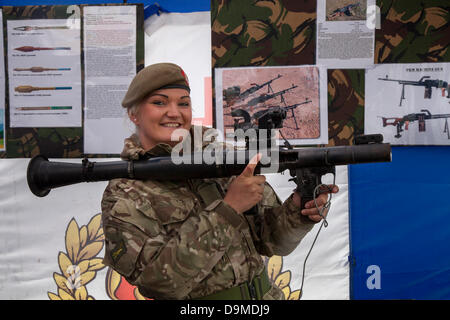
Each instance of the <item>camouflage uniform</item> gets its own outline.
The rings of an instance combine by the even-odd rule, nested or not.
[[[240,215],[223,201],[229,182],[234,178],[221,178],[219,179],[193,179],[178,181],[172,181],[115,179],[110,181],[104,193],[102,201],[102,218],[105,237],[105,253],[104,264],[108,265],[125,277],[127,281],[136,286],[144,296],[157,299],[192,299],[206,296],[243,283],[262,273],[265,267],[261,256],[286,255],[293,251],[308,231],[313,227],[314,223],[300,214],[291,197],[282,204],[271,187],[266,183],[263,200],[259,203],[258,213],[254,215]],[[168,156],[172,147],[161,143],[146,152],[140,145],[137,136],[133,135],[127,139],[121,157],[125,160],[145,159],[156,156]],[[264,295],[263,299],[283,299],[284,295],[278,287],[272,285],[271,289]]]

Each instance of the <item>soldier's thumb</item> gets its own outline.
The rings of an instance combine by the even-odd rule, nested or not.
[[[258,153],[251,159],[242,173],[243,176],[249,177],[254,175],[254,171],[256,167],[262,156],[262,154]]]

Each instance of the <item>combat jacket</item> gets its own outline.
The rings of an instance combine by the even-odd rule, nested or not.
[[[300,216],[299,210],[293,202],[291,195],[283,204],[269,184],[265,184],[263,199],[257,206],[258,210],[251,215],[239,214],[223,201],[232,177],[215,179],[189,179],[178,181],[115,179],[110,181],[105,190],[102,201],[102,220],[105,237],[105,247],[104,264],[109,266],[123,276],[130,283],[138,287],[141,294],[149,298],[160,299],[192,299],[209,295],[250,281],[264,270],[264,263],[261,256],[287,255],[293,251],[308,231],[313,227],[314,223]],[[126,139],[121,158],[125,160],[147,159],[151,157],[170,155],[171,147],[165,144],[159,144],[147,151],[142,148],[136,135]],[[273,284],[263,299],[283,299],[283,292]]]

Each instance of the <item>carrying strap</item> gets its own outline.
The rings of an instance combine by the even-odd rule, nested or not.
[[[268,277],[265,267],[263,271],[260,275],[254,277],[254,279],[250,282],[246,282],[240,285],[227,289],[221,291],[207,296],[194,299],[195,300],[262,300],[263,296],[270,290],[272,286]]]
[[[222,189],[213,179],[193,179],[189,181],[191,183],[195,193],[200,196],[206,208],[213,202],[218,199],[222,199],[224,196]]]

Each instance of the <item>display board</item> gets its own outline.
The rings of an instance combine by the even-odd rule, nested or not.
[[[219,69],[246,67],[259,68],[313,65],[327,69],[325,76],[320,76],[320,88],[327,88],[327,129],[320,139],[313,141],[307,136],[303,135],[304,140],[294,140],[298,144],[351,145],[355,136],[361,134],[383,133],[385,141],[395,145],[448,145],[450,140],[448,125],[450,95],[448,73],[449,64],[448,39],[444,34],[448,23],[448,9],[445,4],[434,1],[424,1],[419,9],[408,2],[400,1],[372,1],[330,0],[297,2],[299,1],[270,1],[242,4],[229,0],[225,6],[222,1],[212,1],[212,57],[213,67]],[[254,106],[261,110],[280,105],[279,95],[272,95],[272,99],[267,99],[267,94],[262,90],[257,91],[252,89],[271,79],[261,79],[261,81],[239,86],[241,93],[251,91],[253,100],[242,101],[250,104],[258,100],[265,102]],[[223,126],[223,104],[217,96],[230,95],[233,87],[222,88],[222,79],[214,78],[215,102],[214,112],[218,126]],[[300,108],[306,114],[312,114],[317,106],[313,103]],[[302,99],[301,94],[292,92],[292,99]],[[290,82],[295,83],[304,81],[301,75]],[[403,101],[404,108],[399,108],[397,100]]]
[[[126,122],[126,114],[120,103],[132,78],[144,65],[143,5],[110,4],[112,5],[71,5],[2,7],[5,64],[5,86],[4,130],[6,137],[1,156],[11,158],[32,157],[38,154],[44,154],[49,157],[64,158],[87,156],[108,156],[120,154],[122,140],[130,134],[131,129]]]

